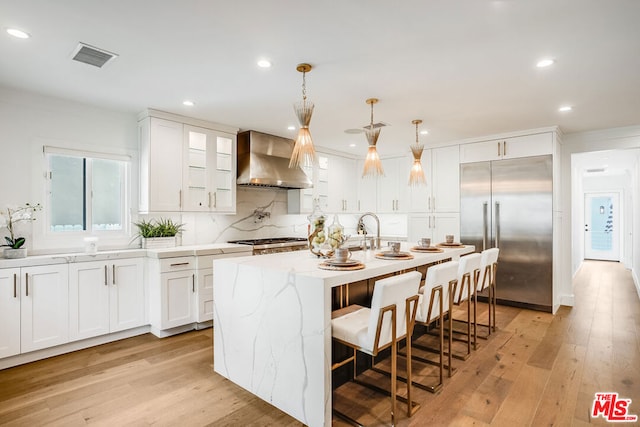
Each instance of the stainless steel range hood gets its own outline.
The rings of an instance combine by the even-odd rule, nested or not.
[[[290,189],[312,188],[312,181],[300,167],[289,168],[290,157],[293,151],[294,141],[284,138],[255,131],[245,131],[239,133],[237,139],[238,143],[237,157],[238,161],[237,168],[237,184],[245,186],[257,186],[276,187]]]

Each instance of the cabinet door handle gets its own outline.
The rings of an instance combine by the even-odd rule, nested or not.
[[[216,208],[217,206],[217,192],[215,192],[213,193],[214,199],[213,207]]]
[[[507,141],[504,141],[503,144],[503,156],[506,156],[507,154]]]
[[[428,200],[428,211],[432,210],[431,209],[431,198],[429,195]]]
[[[435,211],[436,209],[435,196],[432,197],[433,201],[433,210]]]
[[[14,273],[13,290],[14,298],[17,298],[17,274]]]
[[[27,273],[25,273],[25,283],[26,295],[28,298],[29,294],[29,274]]]
[[[184,262],[180,263],[174,263],[170,264],[170,267],[174,267],[181,266],[189,265],[189,262]]]
[[[116,273],[115,264],[113,264],[112,267],[112,284],[115,285],[116,285]]]
[[[208,195],[208,206],[209,208],[213,207],[211,205],[211,192],[209,192]]]
[[[104,267],[104,285],[107,286],[108,286],[108,268],[106,264]]]
[[[195,293],[195,274],[192,274],[192,292]]]
[[[501,155],[501,144],[499,141],[497,145],[498,151],[497,153],[498,157]]]
[[[361,207],[360,209],[361,203],[359,199],[358,202],[358,211],[361,211]]]
[[[181,209],[182,205],[182,190],[179,190],[179,206]]]

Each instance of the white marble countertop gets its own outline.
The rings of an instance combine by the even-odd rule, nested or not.
[[[80,262],[101,261],[142,257],[157,258],[168,258],[184,256],[194,256],[217,255],[232,253],[246,252],[251,255],[251,246],[243,245],[224,243],[210,244],[186,246],[179,246],[171,248],[155,249],[130,249],[99,251],[94,254],[90,254],[82,252],[70,253],[50,254],[27,256],[26,258],[14,259],[8,259],[0,258],[0,268],[6,268],[23,267]]]
[[[184,246],[179,246],[170,248],[154,249],[146,249],[147,253],[146,256],[152,258],[169,258],[183,256],[194,256],[217,255],[242,252],[246,252],[250,256],[253,248],[249,245],[244,245],[228,243],[218,243],[216,244]]]
[[[293,272],[299,276],[323,279],[325,285],[335,286],[416,267],[448,258],[456,259],[460,256],[474,251],[474,246],[468,245],[462,248],[443,249],[442,253],[421,253],[408,251],[416,244],[402,242],[401,251],[408,252],[415,258],[408,260],[380,259],[374,254],[388,250],[384,248],[380,250],[352,251],[352,259],[361,261],[365,264],[365,268],[360,270],[345,271],[323,270],[317,266],[323,261],[308,251],[301,251],[271,254],[249,257],[242,257],[214,260],[214,266],[223,263],[240,264],[266,270]]]

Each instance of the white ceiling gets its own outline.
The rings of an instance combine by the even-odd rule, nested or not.
[[[379,97],[373,119],[391,124],[382,130],[378,145],[381,154],[403,153],[416,137],[412,119],[422,119],[430,134],[420,138],[427,145],[484,135],[557,125],[566,133],[640,124],[640,0],[440,0],[397,1],[365,0],[331,1],[291,0],[251,1],[159,0],[0,0],[0,84],[137,114],[148,107],[294,138],[296,132],[286,128],[296,123],[292,104],[301,99],[301,74],[294,69],[299,62],[309,62],[315,67],[307,76],[308,96],[316,105],[310,128],[316,145],[365,155],[366,137],[343,132],[368,124],[370,111],[364,100]],[[118,58],[102,70],[69,59],[79,41],[120,54]],[[12,38],[3,31],[6,27],[18,27],[33,35],[28,41]],[[546,69],[537,69],[534,64],[543,57],[555,58],[556,64]],[[264,56],[273,62],[271,69],[259,69],[255,62]],[[559,105],[573,105],[573,112],[558,113]],[[188,108],[181,104],[184,99],[194,99],[196,106]]]

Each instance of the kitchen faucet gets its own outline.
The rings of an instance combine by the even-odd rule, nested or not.
[[[376,222],[377,226],[377,233],[376,238],[374,242],[373,249],[381,249],[380,228],[380,223],[379,219],[377,215],[371,212],[366,212],[359,217],[357,227],[357,232],[363,231],[363,233],[365,236],[365,247],[366,245],[366,228],[364,225],[363,218],[366,216],[370,216],[374,218]]]

